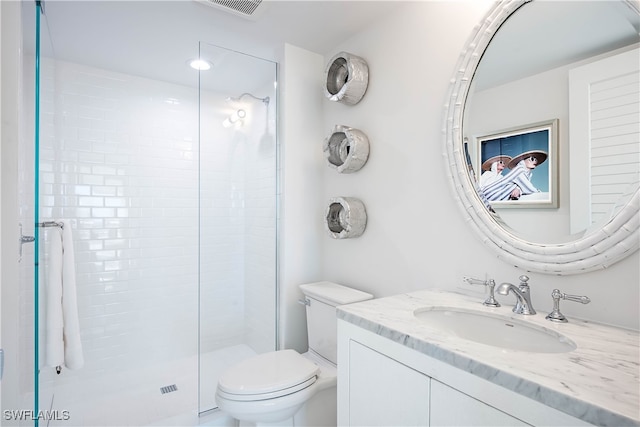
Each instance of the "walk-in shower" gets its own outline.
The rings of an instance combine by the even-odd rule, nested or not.
[[[34,118],[35,136],[25,142],[24,156],[34,156],[35,174],[21,181],[24,209],[23,225],[63,220],[70,225],[74,247],[77,307],[84,364],[79,370],[47,365],[44,353],[47,338],[46,305],[51,303],[48,272],[57,259],[51,252],[52,241],[60,237],[54,227],[41,228],[36,234],[38,252],[25,255],[20,263],[38,267],[30,274],[26,271],[20,280],[33,280],[37,287],[21,295],[24,335],[32,338],[21,343],[26,369],[33,369],[32,375],[26,375],[23,405],[67,419],[54,419],[52,425],[159,425],[176,422],[176,417],[192,416],[214,409],[217,377],[226,366],[248,356],[277,348],[277,211],[276,63],[196,40],[184,50],[213,64],[209,71],[193,71],[191,84],[124,72],[115,63],[103,65],[62,57],[55,27],[63,22],[47,15],[68,13],[66,2],[52,2],[43,9],[26,6],[24,12],[38,14],[36,24],[42,49],[32,62],[37,66],[35,107],[24,107]],[[82,2],[82,12],[94,7],[119,8],[123,16],[133,16],[126,8],[135,2]],[[245,114],[230,126],[222,126],[226,118],[241,109]],[[185,58],[165,57],[167,69],[187,62]],[[178,7],[178,2],[159,2],[153,7]],[[73,16],[64,25],[73,25],[80,17]],[[99,11],[82,19],[99,19]],[[104,51],[103,57],[116,56],[115,52]],[[128,19],[122,25],[136,25]],[[148,50],[164,48],[148,45]]]

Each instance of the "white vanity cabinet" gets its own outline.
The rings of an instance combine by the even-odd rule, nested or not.
[[[500,410],[434,379],[431,379],[431,397],[430,401],[431,407],[431,416],[429,425],[438,426],[524,426],[530,425]]]
[[[430,414],[430,381],[429,377],[356,341],[349,341],[348,379],[348,421],[337,425],[372,426],[429,426]]]
[[[343,320],[338,320],[338,426],[515,426],[538,425],[557,426],[590,425],[585,422],[506,389],[498,385]]]

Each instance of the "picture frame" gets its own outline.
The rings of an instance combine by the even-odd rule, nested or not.
[[[502,130],[476,137],[476,149],[477,157],[475,171],[479,194],[482,199],[493,208],[557,208],[559,204],[558,197],[558,119],[549,120]]]

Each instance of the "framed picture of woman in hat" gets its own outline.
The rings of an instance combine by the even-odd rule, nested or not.
[[[558,119],[500,131],[476,138],[477,144],[477,179],[479,195],[494,208],[558,208],[557,177],[557,139]]]

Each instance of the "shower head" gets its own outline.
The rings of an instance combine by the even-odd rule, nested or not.
[[[261,101],[266,105],[268,105],[270,101],[270,99],[268,96],[263,98],[258,97],[250,93],[244,93],[237,97],[228,97],[227,96],[226,101],[240,101],[243,97],[248,96],[254,99]]]

